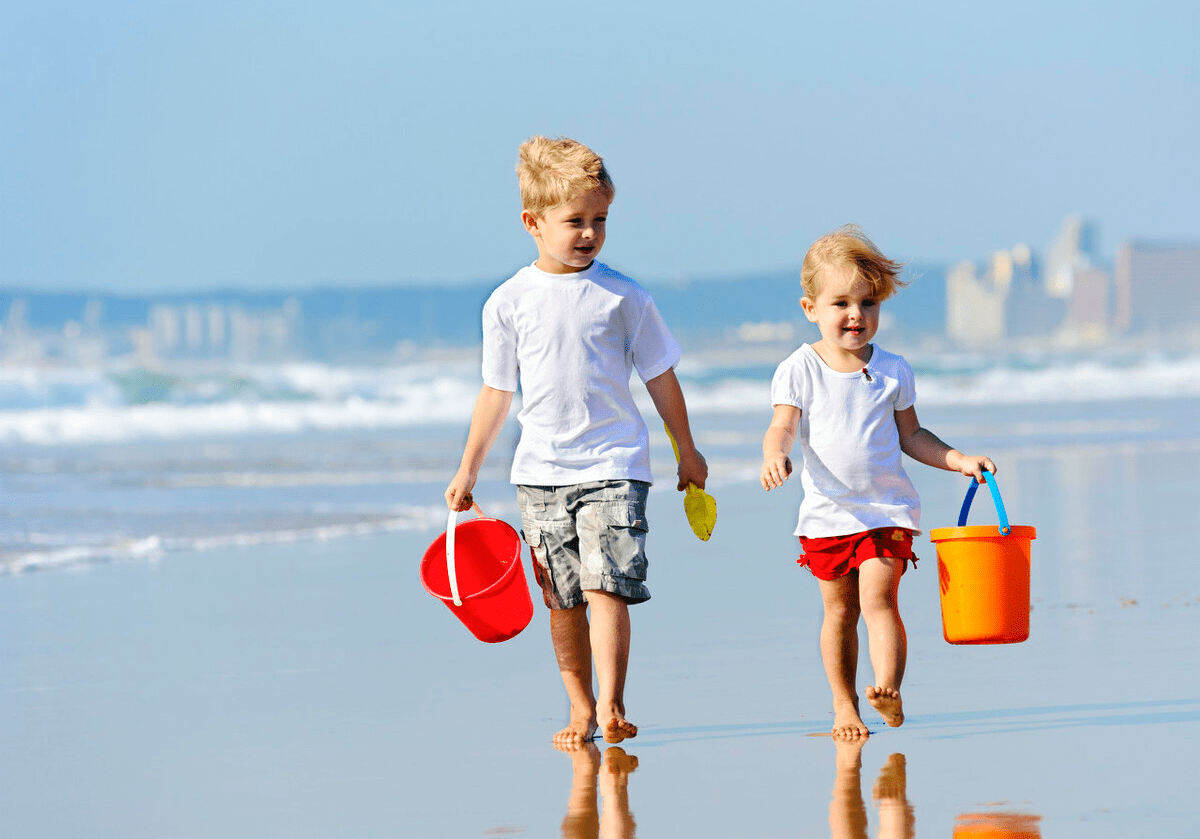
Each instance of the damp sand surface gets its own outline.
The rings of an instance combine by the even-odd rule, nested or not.
[[[926,536],[918,538],[919,567],[902,581],[901,599],[910,645],[903,727],[891,730],[863,704],[871,736],[856,754],[825,737],[833,717],[815,640],[821,611],[815,584],[795,563],[791,528],[800,488],[765,494],[754,483],[757,427],[741,418],[697,423],[713,469],[719,520],[711,541],[698,543],[684,520],[680,496],[658,488],[651,498],[651,602],[635,608],[627,710],[641,732],[614,753],[601,743],[593,754],[559,753],[549,742],[568,714],[540,605],[524,633],[498,646],[479,643],[418,583],[416,562],[437,531],[383,533],[335,541],[223,548],[87,567],[0,577],[0,801],[6,833],[24,837],[424,837],[585,835],[593,818],[612,836],[966,836],[980,825],[1006,825],[1010,835],[1055,837],[1194,836],[1192,766],[1200,735],[1200,573],[1189,534],[1200,489],[1200,444],[1192,428],[1195,404],[1181,401],[1098,410],[1044,407],[978,421],[969,409],[921,412],[925,423],[961,448],[992,454],[1011,521],[1034,527],[1031,636],[1019,645],[952,646],[942,640],[935,550]],[[967,479],[912,465],[928,528],[954,525]],[[497,481],[476,496],[516,525],[509,489]],[[970,523],[995,520],[981,492]],[[870,681],[864,648],[859,682]]]

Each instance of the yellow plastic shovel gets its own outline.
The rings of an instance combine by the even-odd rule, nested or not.
[[[710,538],[715,526],[717,515],[717,508],[715,499],[690,481],[685,491],[684,504],[685,514],[694,533],[702,541],[706,541]],[[664,422],[664,428],[671,443],[677,462],[679,461],[679,452],[678,445],[669,428]]]

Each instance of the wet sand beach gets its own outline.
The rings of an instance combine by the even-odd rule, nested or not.
[[[697,429],[713,470],[720,519],[710,543],[699,543],[686,525],[679,496],[659,487],[651,497],[651,602],[635,608],[627,710],[641,732],[610,755],[604,743],[585,756],[557,751],[549,744],[567,712],[540,603],[526,632],[501,645],[480,644],[418,584],[417,562],[436,531],[397,532],[333,541],[230,548],[0,578],[0,820],[9,835],[27,837],[575,836],[598,826],[608,836],[967,836],[981,824],[1004,824],[1011,835],[1053,837],[1194,836],[1191,768],[1200,737],[1200,572],[1188,534],[1200,489],[1200,435],[1194,429],[1194,399],[1168,403],[996,410],[985,424],[968,408],[922,411],[922,419],[951,442],[993,455],[1011,522],[1034,525],[1031,636],[1021,645],[951,646],[941,636],[936,554],[926,535],[918,538],[919,567],[902,581],[901,602],[910,646],[903,727],[889,729],[863,704],[871,736],[856,755],[826,737],[833,715],[816,645],[821,603],[811,577],[795,565],[792,530],[799,487],[765,495],[755,484],[758,423],[743,418],[706,418]],[[911,466],[924,505],[924,529],[953,525],[967,479]],[[476,492],[487,511],[518,523],[510,489],[498,480]],[[971,523],[995,520],[981,492]],[[657,446],[655,470],[667,475],[670,449]],[[870,675],[864,646],[859,683]]]

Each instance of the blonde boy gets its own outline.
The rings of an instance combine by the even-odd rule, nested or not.
[[[916,416],[914,375],[906,360],[873,345],[882,303],[896,292],[901,265],[886,258],[858,227],[847,226],[814,242],[802,266],[803,312],[820,329],[821,340],[802,346],[778,366],[771,387],[774,415],[763,441],[762,485],[767,491],[782,486],[791,473],[790,451],[798,434],[803,454],[801,480],[804,492],[796,530],[805,553],[799,561],[817,577],[825,611],[820,638],[821,655],[833,695],[835,738],[857,738],[869,735],[860,715],[856,683],[859,616],[865,621],[875,682],[864,690],[869,702],[890,726],[900,726],[904,718],[900,691],[907,655],[906,635],[898,607],[898,585],[909,560],[915,564],[911,540],[919,532],[920,500],[901,463],[901,452],[922,463],[982,479],[983,470],[996,471],[988,457],[963,455],[921,426]]]
[[[525,536],[535,558],[535,574],[549,608],[552,642],[571,707],[569,724],[554,736],[555,745],[570,749],[592,739],[598,726],[609,743],[636,736],[638,728],[625,717],[624,689],[630,644],[629,604],[647,601],[645,539],[647,530],[645,507],[650,481],[648,431],[634,403],[628,380],[636,367],[658,411],[680,445],[679,488],[705,485],[708,467],[693,442],[683,395],[673,370],[682,353],[647,292],[631,280],[595,260],[605,243],[606,219],[615,189],[601,158],[578,141],[537,136],[521,145],[517,169],[523,205],[522,222],[537,244],[538,259],[499,287],[489,298],[483,310],[483,379],[461,464],[444,495],[451,510],[468,510],[479,470],[502,427],[518,384],[522,390],[521,435],[514,456],[510,480],[517,485]]]

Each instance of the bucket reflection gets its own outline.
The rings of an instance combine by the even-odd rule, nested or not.
[[[572,781],[565,814],[561,827],[562,836],[566,839],[632,839],[636,834],[636,826],[629,804],[628,780],[638,765],[638,758],[615,746],[607,748],[602,756],[597,746],[590,742],[573,749],[559,749],[570,755],[572,763]]]
[[[862,789],[862,749],[866,740],[835,740],[835,775],[830,812],[830,834],[833,839],[866,839],[868,835],[868,814]],[[891,754],[881,769],[872,789],[872,796],[877,811],[879,839],[912,839],[915,835],[915,815],[907,794],[906,758],[902,753]]]
[[[972,813],[959,815],[956,819],[954,834],[955,839],[1041,839],[1040,824],[1041,816],[1012,812],[992,812],[988,813]]]

